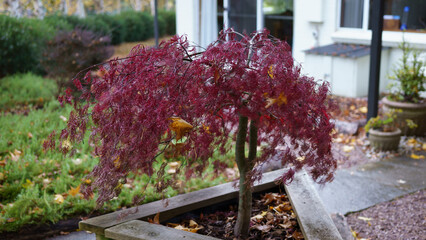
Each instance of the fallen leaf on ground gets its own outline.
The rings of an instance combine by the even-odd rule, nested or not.
[[[256,225],[258,224],[255,225],[252,227],[260,231],[265,232],[269,232],[271,230],[272,226],[270,225]]]
[[[359,108],[359,110],[360,112],[365,114],[365,112],[366,114],[368,110],[367,107],[364,106],[364,107]]]
[[[26,182],[23,184],[22,185],[23,188],[27,189],[33,186],[34,186],[34,184],[31,180],[27,179],[26,178]]]
[[[194,228],[198,227],[198,225],[194,220],[190,220],[189,222],[189,226],[192,228]]]
[[[160,214],[159,212],[154,216],[153,223],[158,224],[160,224],[159,218]]]
[[[292,235],[293,238],[297,240],[300,239],[304,239],[304,237],[302,233],[298,231],[295,231]]]
[[[71,188],[68,192],[68,194],[72,196],[76,196],[78,193],[79,195],[80,189],[81,184],[80,184],[75,188],[71,187]]]
[[[417,155],[413,153],[412,155],[411,153],[410,157],[413,159],[423,159],[426,157],[422,155]]]
[[[29,139],[32,139],[33,138],[33,134],[30,132],[29,131],[27,135]]]
[[[62,204],[64,201],[64,197],[60,194],[56,194],[54,198],[54,202],[58,204]]]
[[[22,152],[16,149],[15,149],[13,153],[11,152],[9,152],[9,153],[11,157],[12,161],[16,161],[14,162],[18,161],[22,154]]]
[[[354,147],[353,146],[345,145],[343,147],[343,151],[347,153],[348,153],[354,150]]]
[[[279,224],[279,226],[285,229],[292,227],[292,223],[289,221],[287,221],[287,222],[283,224]]]
[[[373,219],[371,218],[359,216],[358,219],[365,221],[370,221]]]

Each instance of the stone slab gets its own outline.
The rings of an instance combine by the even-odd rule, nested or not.
[[[426,161],[422,159],[417,160],[406,157],[400,157],[367,164],[349,169],[341,169],[336,172],[334,181],[323,186],[315,185],[325,207],[329,213],[339,213],[345,215],[351,212],[357,212],[375,205],[379,203],[389,201],[395,198],[426,188]]]
[[[163,240],[179,239],[194,240],[218,240],[217,238],[175,229],[161,225],[148,223],[148,222],[136,220],[134,220],[109,228],[105,230],[105,237],[113,239],[128,240],[146,240],[150,239]]]
[[[310,177],[304,170],[303,170],[296,174],[292,183],[284,187],[285,188],[297,217],[306,240],[333,240],[342,239],[333,221],[325,209]]]

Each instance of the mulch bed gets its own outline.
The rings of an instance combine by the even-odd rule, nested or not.
[[[278,191],[253,195],[253,207],[249,239],[293,239],[298,240],[304,238],[291,205],[285,193],[278,193]],[[226,239],[230,240],[235,239],[233,232],[236,221],[238,208],[236,202],[233,201],[188,213],[170,220],[165,225],[178,229],[189,231],[222,239]]]
[[[375,239],[400,240],[401,239],[426,239],[426,190],[422,190],[413,194],[407,195],[389,202],[382,203],[363,211],[351,214],[347,216],[347,221],[358,238]]]

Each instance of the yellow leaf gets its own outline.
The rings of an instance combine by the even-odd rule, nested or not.
[[[72,146],[71,142],[67,139],[68,140],[64,140],[62,143],[62,148],[64,148],[68,150],[72,148]]]
[[[366,114],[368,110],[367,107],[363,107],[359,108],[359,110],[360,112],[365,114],[365,112]]]
[[[287,104],[287,98],[283,93],[279,93],[281,94],[276,98],[267,98],[267,106],[266,104],[265,108],[268,108],[274,104],[278,104],[276,105],[280,106],[284,104]]]
[[[160,214],[159,212],[154,216],[153,223],[158,224],[160,224],[159,218]]]
[[[413,159],[423,159],[426,157],[422,155],[417,155],[413,153],[412,155],[411,153],[410,157]]]
[[[271,79],[274,79],[273,69],[273,65],[270,65],[269,67],[268,74]]]
[[[203,124],[202,123],[203,128],[206,133],[211,134],[209,130],[209,127]]]
[[[64,201],[64,197],[60,194],[56,194],[54,198],[54,202],[58,204],[62,204]]]
[[[120,159],[118,156],[113,162],[114,166],[114,167],[118,169],[119,168],[121,164]]]
[[[178,117],[173,117],[169,119],[173,121],[172,122],[170,125],[170,129],[176,133],[176,140],[180,140],[184,134],[185,134],[190,131],[193,127],[193,126],[184,120]]]
[[[426,143],[423,143],[422,146],[422,150],[425,151],[426,151]]]
[[[197,224],[194,220],[190,220],[189,222],[189,226],[192,228],[194,228],[198,227],[198,222]]]
[[[418,143],[416,139],[412,138],[410,138],[407,142],[408,145],[416,145]]]
[[[34,186],[34,184],[31,180],[27,179],[26,178],[26,182],[23,184],[22,185],[23,188],[27,189],[33,186]]]
[[[76,188],[70,187],[72,188],[68,191],[69,195],[73,196],[73,197],[77,195],[78,193],[79,195],[80,189],[81,184],[79,184]]]

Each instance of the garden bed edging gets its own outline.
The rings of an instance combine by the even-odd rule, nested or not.
[[[135,207],[114,212],[85,220],[79,223],[79,229],[95,233],[97,239],[150,239],[167,239],[159,237],[169,234],[176,234],[185,235],[185,239],[216,239],[211,237],[179,230],[160,225],[156,225],[143,233],[146,236],[141,235],[140,230],[145,229],[148,223],[143,221],[153,217],[159,212],[159,221],[162,222],[179,215],[190,211],[226,201],[238,197],[238,189],[234,188],[234,183],[230,182],[212,187],[180,195],[167,199],[168,205],[164,207],[164,201],[160,200]],[[296,174],[292,183],[284,186],[297,217],[300,226],[305,239],[311,240],[312,239],[342,239],[336,227],[324,207],[311,179],[306,172],[303,170]],[[275,180],[284,174],[289,169],[280,169],[275,171],[264,173],[261,181],[254,183],[253,192],[259,192],[276,187]]]

